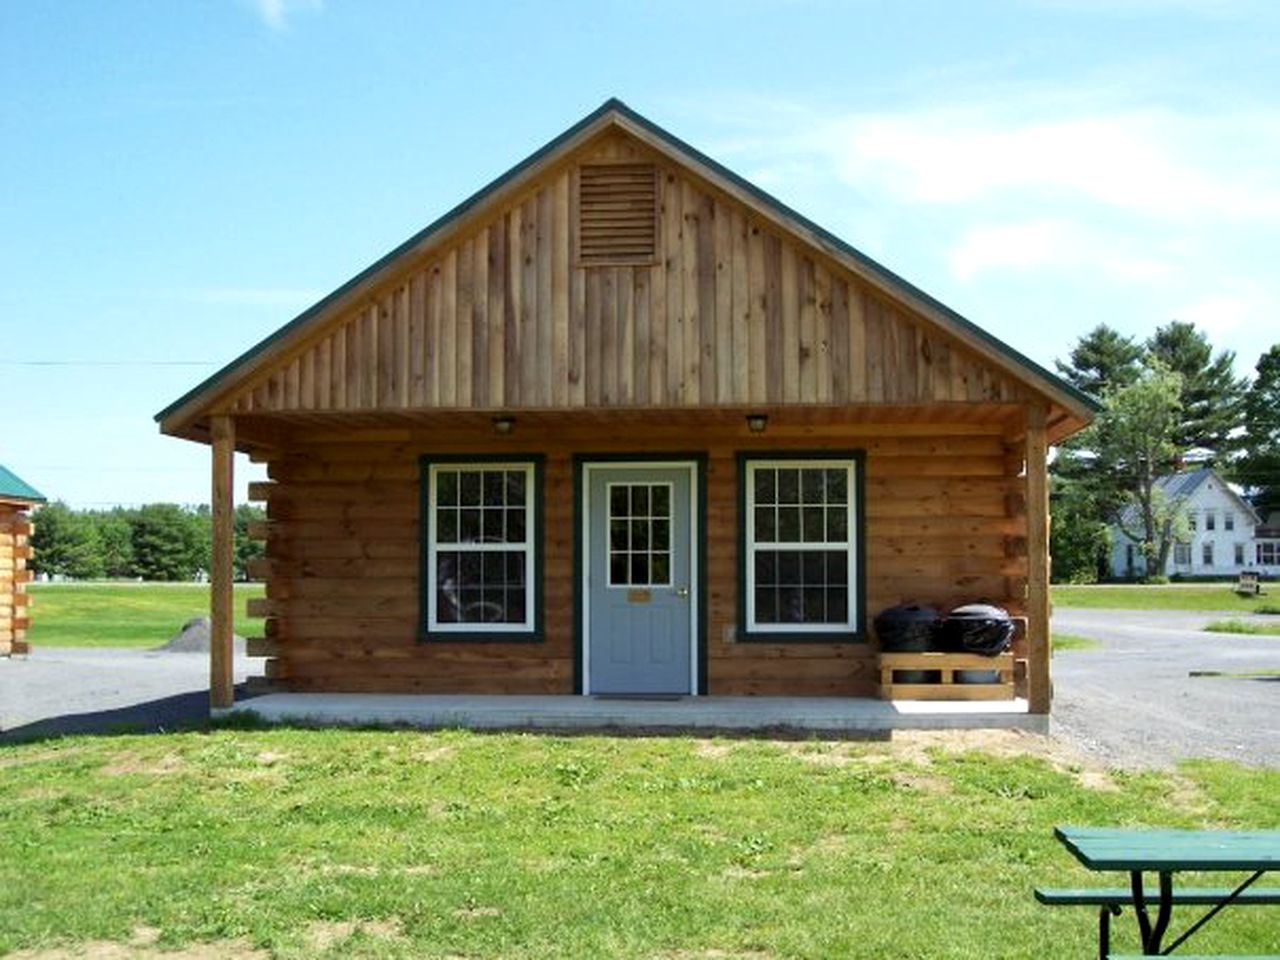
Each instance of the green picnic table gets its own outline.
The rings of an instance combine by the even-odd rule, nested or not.
[[[1136,916],[1144,955],[1170,954],[1228,905],[1235,903],[1280,903],[1280,891],[1249,890],[1267,871],[1280,870],[1280,831],[1239,831],[1074,827],[1056,827],[1055,835],[1088,870],[1128,872],[1130,880],[1130,900]],[[1175,875],[1190,871],[1222,871],[1248,874],[1240,883],[1223,889],[1186,891],[1182,896],[1175,887]],[[1170,922],[1172,907],[1177,903],[1207,903],[1211,908],[1167,947],[1161,946]],[[1157,874],[1158,890],[1149,892],[1144,878],[1149,871]],[[1150,908],[1155,908],[1155,919],[1150,918]]]

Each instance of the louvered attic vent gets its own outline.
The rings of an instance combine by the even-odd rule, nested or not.
[[[580,167],[579,181],[579,260],[584,265],[604,265],[650,263],[656,259],[656,172],[653,164],[609,164]]]

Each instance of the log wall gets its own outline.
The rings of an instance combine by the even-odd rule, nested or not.
[[[30,597],[26,592],[26,584],[31,580],[31,573],[27,566],[30,555],[29,540],[32,528],[26,509],[7,504],[0,503],[0,656],[27,652],[26,635],[29,624],[28,614]]]
[[[782,233],[748,208],[625,136],[614,134],[567,161],[511,204],[412,262],[218,405],[234,413],[432,409],[559,409],[1019,401],[1027,390],[955,340],[884,297],[819,249]],[[631,265],[585,266],[578,261],[575,239],[578,172],[582,164],[651,162],[656,168],[656,256]]]
[[[252,609],[267,616],[266,637],[253,643],[252,651],[269,655],[268,675],[286,689],[429,692],[572,693],[574,676],[573,455],[578,452],[706,451],[707,465],[707,626],[710,694],[875,695],[877,681],[871,644],[760,644],[740,642],[737,625],[738,450],[857,449],[866,450],[867,623],[875,612],[900,601],[919,600],[945,607],[983,597],[1023,614],[1027,566],[1021,451],[996,426],[972,424],[853,425],[801,430],[772,422],[765,437],[740,437],[720,426],[679,426],[627,432],[568,422],[560,426],[518,427],[513,436],[478,444],[475,430],[385,431],[364,434],[314,432],[297,438],[269,463],[270,483],[254,485],[253,494],[267,501],[268,522],[257,533],[266,538],[268,559],[256,568],[268,580],[267,597]],[[504,452],[545,454],[545,639],[544,643],[419,642],[419,455]]]

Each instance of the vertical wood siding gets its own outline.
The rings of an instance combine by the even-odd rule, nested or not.
[[[983,597],[1022,613],[1027,572],[1025,513],[1019,459],[999,433],[939,425],[901,436],[855,428],[819,439],[773,436],[750,444],[709,426],[619,439],[617,429],[579,426],[567,421],[563,429],[521,430],[503,441],[504,451],[546,454],[544,531],[546,640],[541,643],[422,643],[418,641],[420,536],[418,455],[493,450],[478,445],[474,432],[456,429],[414,433],[404,440],[319,438],[295,443],[269,465],[267,543],[267,639],[254,644],[272,657],[267,673],[288,689],[309,690],[571,693],[573,685],[574,521],[572,453],[579,451],[706,450],[709,692],[713,694],[875,695],[876,677],[869,645],[816,643],[766,645],[739,642],[737,605],[738,497],[735,454],[749,445],[764,450],[858,448],[866,450],[867,616],[896,603],[914,599],[945,607]]]
[[[1026,391],[968,351],[881,297],[833,261],[769,228],[745,207],[650,156],[636,143],[615,137],[577,158],[497,214],[374,293],[236,396],[227,405],[234,412],[349,410],[650,407],[1018,401]],[[657,258],[648,264],[582,266],[575,249],[578,171],[581,163],[652,161],[657,167]]]

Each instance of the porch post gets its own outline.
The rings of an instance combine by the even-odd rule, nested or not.
[[[1049,527],[1047,461],[1046,412],[1044,406],[1032,403],[1026,407],[1025,454],[1025,480],[1028,570],[1027,586],[1029,710],[1034,714],[1048,714],[1051,700],[1050,658]]]
[[[230,707],[234,701],[233,658],[233,534],[234,530],[233,477],[233,458],[235,443],[234,423],[229,416],[216,415],[211,418],[212,436],[212,555],[210,575],[211,586],[210,705],[213,709]]]

